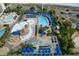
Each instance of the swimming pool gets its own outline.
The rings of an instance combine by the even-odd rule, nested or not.
[[[4,29],[0,29],[0,38],[3,36],[6,30]]]
[[[41,15],[38,19],[38,24],[43,26],[44,27],[49,25],[48,19],[46,17],[42,16]]]
[[[12,22],[13,20],[13,16],[11,15],[7,16],[6,16],[4,20],[4,22],[9,23],[7,22]]]
[[[14,20],[12,15],[10,15],[6,16],[4,17],[6,18],[0,19],[0,23],[3,24],[9,24],[13,23],[13,19]]]

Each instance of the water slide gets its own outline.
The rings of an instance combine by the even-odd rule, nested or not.
[[[15,24],[11,31],[11,33],[17,31],[22,30],[26,24],[27,25],[30,27],[28,27],[29,29],[29,33],[25,35],[20,35],[20,38],[25,41],[29,40],[31,36],[32,36],[34,32],[32,26],[33,23],[34,25],[34,20],[31,18],[29,18],[27,22],[25,21]]]
[[[33,37],[34,31],[32,27],[32,26],[34,23],[34,19],[30,18],[29,18],[27,22],[29,25],[28,24],[29,28],[29,33],[25,35],[19,37],[23,40],[26,41],[30,39],[31,37],[32,35]]]

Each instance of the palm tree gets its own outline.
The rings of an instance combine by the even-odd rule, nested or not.
[[[64,14],[66,13],[62,11],[59,13]]]
[[[51,36],[51,30],[48,30],[47,33],[48,36]]]
[[[39,29],[39,33],[40,33],[45,31],[45,29],[46,28],[42,27],[42,24]]]
[[[31,7],[30,9],[31,11],[35,11],[35,7]]]
[[[66,20],[63,22],[64,26],[71,26],[72,24],[72,23],[69,19],[67,20]]]
[[[3,47],[4,43],[4,42],[1,38],[0,40],[0,47]]]
[[[49,10],[49,13],[52,15],[56,15],[56,11],[54,9],[50,9],[52,10]]]
[[[43,12],[47,12],[49,10],[47,8],[43,8]]]

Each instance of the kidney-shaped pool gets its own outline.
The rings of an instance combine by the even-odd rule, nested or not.
[[[39,16],[38,19],[38,24],[43,26],[44,27],[49,25],[49,22],[47,18],[43,16]]]

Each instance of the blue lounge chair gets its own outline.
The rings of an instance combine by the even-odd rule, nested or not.
[[[56,55],[62,55],[62,53],[60,47],[56,47]]]

